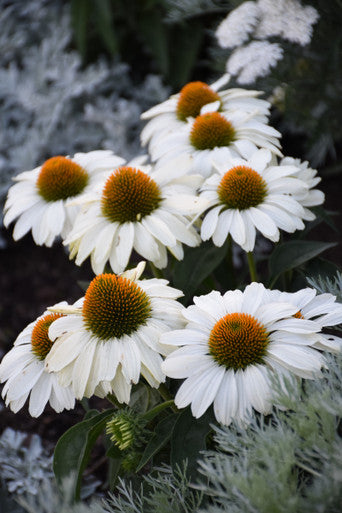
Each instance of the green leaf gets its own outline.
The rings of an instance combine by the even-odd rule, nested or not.
[[[88,21],[90,16],[91,8],[91,4],[90,0],[72,0],[71,5],[71,22],[74,32],[74,37],[77,48],[81,55],[84,61],[87,51]]]
[[[81,484],[82,474],[88,462],[91,450],[95,443],[98,437],[104,429],[108,417],[112,415],[115,410],[111,409],[80,422],[66,431],[58,441],[56,445],[54,454],[53,467],[56,478],[60,484],[63,478],[73,474],[75,475],[74,490],[74,498],[79,501]]]
[[[200,419],[194,418],[189,407],[181,413],[173,429],[171,440],[171,465],[173,468],[182,467],[184,460],[187,460],[187,473],[193,479],[197,471],[197,462],[201,451],[206,449],[206,440],[207,436],[211,430],[210,423],[215,421],[211,407]]]
[[[139,19],[139,27],[144,39],[156,62],[159,70],[163,75],[167,75],[169,71],[169,58],[168,45],[165,26],[164,26],[161,12],[154,7],[153,9],[149,9],[145,12],[141,13]]]
[[[169,44],[172,53],[170,61],[170,72],[168,78],[173,87],[181,88],[189,80],[198,57],[205,32],[203,24],[199,21],[191,20],[191,23],[177,24],[170,33]]]
[[[147,386],[143,383],[138,383],[132,393],[130,399],[129,406],[137,412],[141,413],[145,413],[147,411],[149,402],[149,390]]]
[[[185,295],[184,299],[186,303],[190,299],[191,299],[198,288],[202,283],[220,264],[224,259],[227,252],[227,244],[225,244],[221,247],[217,247],[208,242],[203,244],[198,248],[187,248],[186,250],[184,259],[174,265],[173,272],[173,285],[177,288],[179,288],[184,291]]]
[[[174,426],[179,416],[179,413],[174,413],[159,422],[155,429],[155,432],[153,436],[146,447],[139,463],[136,470],[137,471],[141,470],[152,457],[170,440]]]
[[[95,20],[97,24],[98,28],[98,33],[102,39],[106,47],[111,55],[115,55],[118,51],[118,44],[113,24],[112,11],[109,0],[102,0],[95,3],[94,7],[95,15]]]
[[[84,416],[83,420],[87,420],[94,417],[100,413],[97,409],[91,409],[87,411],[86,412]]]
[[[336,243],[328,243],[317,241],[310,241],[294,240],[292,241],[286,242],[276,246],[270,257],[269,264],[269,269],[271,277],[271,281],[274,283],[277,277],[282,273],[295,268],[316,257],[326,250],[336,246]]]

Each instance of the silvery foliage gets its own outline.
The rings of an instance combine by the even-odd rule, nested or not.
[[[53,478],[52,463],[52,457],[47,454],[42,445],[40,437],[35,434],[29,439],[27,434],[8,428],[7,427],[0,437],[0,474],[9,492],[20,495],[24,493],[35,495],[39,492],[43,482]]]
[[[189,481],[185,474],[185,469],[174,472],[167,465],[156,469],[148,475],[144,476],[143,481],[139,489],[135,490],[131,483],[125,483],[122,479],[114,494],[109,494],[109,498],[93,498],[89,503],[81,502],[72,504],[74,478],[71,476],[63,481],[59,490],[53,482],[47,480],[42,486],[40,495],[33,496],[28,494],[20,496],[17,500],[26,513],[161,513],[196,513],[202,499],[202,493],[191,489]]]
[[[339,513],[342,502],[342,472],[341,468],[342,448],[342,439],[339,432],[342,415],[341,383],[342,379],[342,356],[327,355],[327,366],[322,379],[307,380],[303,388],[294,380],[275,380],[274,385],[279,405],[271,419],[261,417],[246,428],[233,425],[228,428],[215,428],[215,438],[218,450],[206,453],[200,465],[200,471],[206,479],[206,483],[199,487],[207,497],[211,497],[211,505],[200,513],[219,513],[226,511],[234,513],[317,513],[328,511],[332,513]]]
[[[73,503],[73,492],[74,480],[71,476],[62,482],[58,489],[55,482],[47,480],[43,483],[39,494],[34,496],[27,494],[21,496],[17,498],[18,503],[20,504],[24,512],[31,513],[106,513],[99,498],[92,499],[89,504],[84,502]]]
[[[310,43],[314,25],[317,21],[319,16],[315,8],[309,5],[302,5],[299,0],[260,0],[252,1],[248,0],[242,3],[228,14],[226,18],[221,21],[215,33],[219,46],[226,49],[234,49],[227,60],[226,70],[233,75],[239,84],[252,84],[258,77],[267,76],[272,68],[283,58],[283,48],[281,42],[286,41],[304,46]],[[268,40],[275,37],[278,41]]]
[[[110,149],[119,155],[129,159],[141,152],[139,141],[140,123],[140,113],[154,104],[164,100],[168,93],[157,76],[147,76],[142,84],[134,85],[131,79],[128,65],[117,62],[109,63],[101,60],[83,69],[78,53],[70,49],[71,37],[69,5],[61,1],[51,2],[47,0],[16,0],[0,10],[0,102],[2,113],[0,120],[0,198],[2,200],[11,182],[12,176],[41,164],[45,159],[55,155],[71,155],[78,151],[89,151],[97,149]]]
[[[342,303],[342,272],[337,271],[336,275],[331,277],[324,277],[320,276],[315,278],[309,277],[307,279],[308,284],[316,289],[321,294],[325,293],[329,293],[335,295],[337,299],[337,301]]]
[[[105,507],[105,513],[196,513],[202,501],[203,494],[200,492],[191,488],[189,480],[186,474],[186,465],[181,470],[178,466],[174,471],[168,466],[164,466],[155,468],[146,475],[144,475],[140,488],[136,491],[131,483],[127,483],[121,479],[116,494],[110,494],[110,499],[106,500]]]

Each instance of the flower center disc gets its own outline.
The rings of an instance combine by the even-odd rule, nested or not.
[[[231,123],[222,115],[217,112],[211,112],[213,113],[208,113],[197,116],[193,124],[190,134],[190,142],[195,148],[199,150],[212,149],[216,147],[228,146],[235,140],[235,130]]]
[[[36,357],[40,360],[44,360],[48,354],[54,342],[49,339],[48,332],[51,323],[60,317],[64,316],[61,314],[53,313],[46,315],[37,321],[33,329],[31,337],[31,345],[32,351]]]
[[[257,319],[250,315],[245,313],[232,313],[225,316],[216,323],[211,332],[209,339],[209,352],[212,356],[219,364],[235,370],[244,369],[249,365],[258,363],[262,363],[268,344],[268,335],[263,325],[259,323]]]
[[[202,107],[207,104],[220,100],[220,96],[205,83],[200,81],[195,82],[190,82],[181,89],[176,110],[177,116],[179,120],[184,121],[190,116],[195,118],[199,115]]]
[[[160,190],[156,182],[145,173],[138,169],[127,167],[121,167],[108,178],[103,191],[101,203],[102,211],[103,215],[112,222],[124,223],[129,221],[133,222],[141,219],[141,218],[150,214],[160,205],[162,199]]]
[[[63,200],[80,194],[86,186],[89,178],[87,172],[80,166],[67,157],[57,156],[49,159],[43,164],[37,180],[38,193],[48,202]]]
[[[246,166],[236,166],[225,173],[217,189],[219,200],[229,208],[242,210],[257,206],[262,202],[266,195],[267,191],[266,181],[254,170]]]
[[[93,332],[96,336],[103,340],[107,340],[113,338],[119,338],[124,335],[128,335],[137,330],[139,326],[145,324],[151,313],[151,308],[149,299],[146,293],[134,282],[126,278],[118,276],[114,274],[101,274],[92,280],[85,295],[82,313],[86,328]]]

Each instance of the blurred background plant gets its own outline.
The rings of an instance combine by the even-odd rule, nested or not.
[[[152,104],[164,100],[168,90],[161,83],[159,77],[146,74],[138,84],[132,82],[129,65],[116,60],[110,61],[99,57],[96,62],[83,67],[79,53],[71,47],[72,35],[70,24],[70,5],[58,0],[52,3],[45,0],[35,0],[28,3],[23,0],[18,0],[7,5],[0,13],[0,103],[1,107],[0,160],[0,197],[3,197],[11,183],[11,177],[19,172],[33,168],[50,156],[61,154],[66,155],[98,148],[108,148],[127,158],[140,152],[139,137],[141,112]]]

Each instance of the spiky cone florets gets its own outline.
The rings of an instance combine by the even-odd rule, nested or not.
[[[106,424],[106,432],[110,437],[111,441],[122,451],[129,449],[138,448],[145,442],[147,430],[145,429],[146,423],[145,419],[139,414],[131,410],[125,410],[116,412]]]

